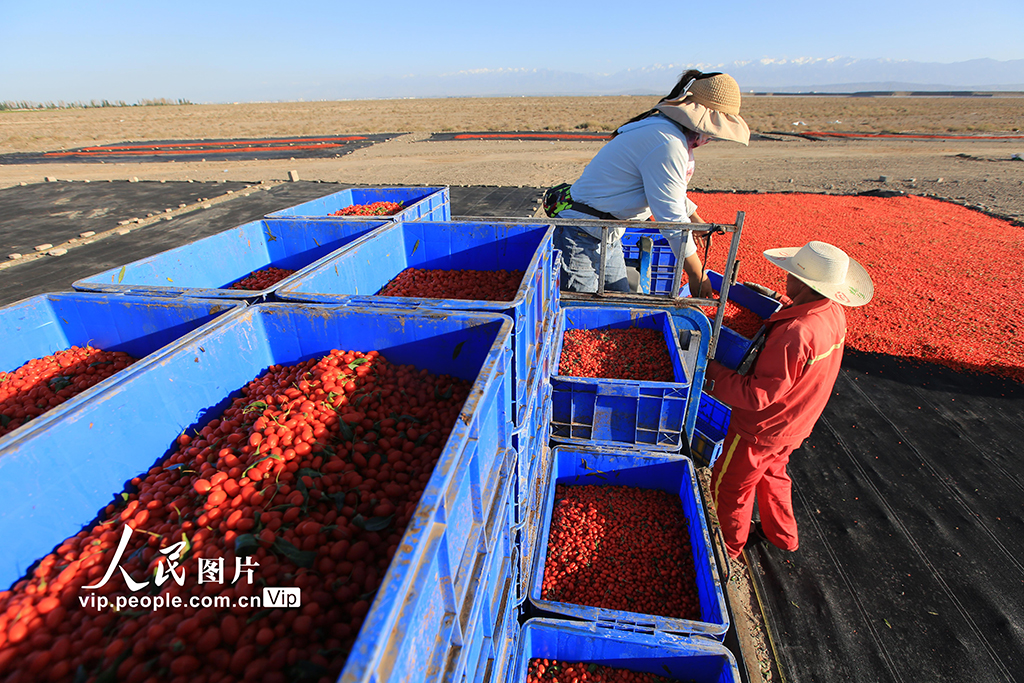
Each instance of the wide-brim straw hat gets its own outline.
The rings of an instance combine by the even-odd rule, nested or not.
[[[708,78],[695,79],[679,99],[662,101],[654,108],[689,129],[706,134],[717,139],[737,142],[748,146],[750,134],[749,127],[739,114],[741,97],[739,87],[735,79],[726,74],[717,74]]]
[[[848,256],[843,250],[828,243],[812,241],[801,247],[791,247],[766,250],[762,253],[770,262],[796,277],[815,291],[840,304],[852,307],[865,305],[873,298],[873,284],[866,270],[856,261]]]

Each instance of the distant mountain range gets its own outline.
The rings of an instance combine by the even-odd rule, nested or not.
[[[299,96],[308,99],[348,99],[414,97],[536,96],[575,95],[653,95],[667,92],[681,73],[690,67],[706,71],[722,71],[734,75],[744,92],[839,93],[875,91],[1024,91],[1024,60],[1002,61],[983,59],[947,64],[884,59],[858,59],[838,57],[825,59],[767,59],[719,64],[680,64],[658,65],[606,74],[584,74],[542,69],[486,69],[462,71],[433,76],[420,75],[342,83],[321,83],[316,89]]]

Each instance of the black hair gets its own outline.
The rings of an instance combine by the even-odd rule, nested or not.
[[[679,78],[676,84],[668,94],[659,100],[659,104],[666,101],[674,100],[681,96],[685,87],[693,80],[697,80],[709,78],[720,74],[720,72],[714,72],[704,73],[696,69],[691,69],[684,72]],[[620,127],[647,118],[656,113],[656,109],[652,108],[632,118],[619,126]],[[618,136],[618,128],[612,133],[612,137]]]

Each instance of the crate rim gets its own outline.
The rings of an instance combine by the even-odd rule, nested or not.
[[[705,627],[692,630],[679,630],[654,627],[654,632],[698,636],[715,640],[722,639],[731,626],[718,566],[711,540],[711,535],[696,478],[696,468],[691,457],[684,454],[664,454],[636,449],[591,448],[572,444],[559,444],[552,447],[548,465],[548,492],[544,501],[544,510],[541,520],[541,528],[549,529],[554,507],[547,504],[554,494],[554,487],[557,482],[553,477],[554,469],[559,455],[564,452],[595,455],[614,458],[622,456],[649,461],[653,464],[662,463],[678,463],[685,468],[699,512],[697,523],[707,551],[716,606],[723,620],[717,623],[664,617],[634,612],[589,606],[577,605],[586,615],[572,615],[560,605],[576,605],[541,599],[539,593],[543,577],[540,573],[542,557],[546,564],[547,551],[545,544],[539,540],[537,551],[530,564],[529,602],[540,610],[595,624],[614,624],[628,619],[620,619],[617,615],[635,616],[631,623],[645,623],[665,619]]]
[[[638,312],[657,314],[662,314],[666,316],[672,333],[672,341],[677,351],[676,355],[681,359],[681,351],[678,346],[678,334],[671,314],[665,309],[628,307],[602,306],[570,306],[561,306],[551,331],[552,336],[558,338],[553,340],[551,366],[551,381],[560,380],[586,384],[611,383],[622,386],[645,385],[652,385],[657,388],[674,388],[691,382],[643,380],[631,380],[607,378],[596,378],[580,377],[572,375],[563,375],[554,371],[559,367],[562,352],[563,340],[561,336],[555,335],[555,331],[559,329],[565,332],[564,319],[567,314],[577,310],[604,310],[620,312],[627,311],[631,313]]]
[[[127,263],[79,279],[73,282],[71,286],[75,291],[114,294],[131,294],[154,297],[184,297],[233,300],[239,299],[250,300],[265,299],[273,295],[283,286],[321,264],[336,252],[329,253],[269,287],[262,290],[234,290],[227,287],[214,288],[192,287],[176,287],[161,285],[124,285],[120,283],[90,283],[88,280],[157,259],[172,251],[183,249],[230,231],[240,230],[256,223],[262,223],[265,230],[267,222],[309,222],[309,219],[296,217],[289,219],[264,216],[227,229]],[[334,217],[336,222],[363,225],[378,223],[370,231],[389,225],[394,221],[383,221],[379,218],[359,221],[339,220],[346,217]]]
[[[446,185],[430,186],[413,186],[405,185],[389,186],[376,184],[368,186],[354,186],[343,188],[332,193],[266,214],[264,218],[279,220],[306,220],[317,221],[327,219],[351,219],[359,221],[385,220],[392,222],[399,220],[398,216],[403,212],[426,203],[436,195],[450,195],[450,186]],[[398,214],[375,216],[346,216],[282,214],[282,212],[297,208],[305,204],[326,199],[333,196],[351,190],[403,190],[432,191],[413,204],[403,208]]]
[[[512,300],[500,302],[482,300],[381,296],[377,294],[342,294],[330,296],[331,302],[344,303],[352,306],[410,308],[430,308],[446,310],[484,309],[498,311],[517,307],[526,300],[532,274],[538,270],[544,257],[543,250],[538,248],[525,268],[523,278]],[[344,257],[364,244],[393,230],[400,230],[407,224],[417,227],[436,225],[459,225],[462,221],[413,221],[393,220],[340,248],[317,263],[316,268],[326,267],[330,262]],[[486,225],[546,230],[541,240],[541,246],[552,242],[555,224],[540,224],[489,222],[479,221],[467,225]],[[275,293],[282,301],[309,302],[311,297],[317,296],[317,292],[308,292],[305,298],[302,291],[294,289],[295,281],[279,288]]]

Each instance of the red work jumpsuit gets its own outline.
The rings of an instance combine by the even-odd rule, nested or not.
[[[728,553],[738,558],[749,536],[755,491],[763,529],[771,543],[788,550],[797,550],[799,543],[791,496],[791,481],[785,470],[790,454],[809,435],[825,407],[839,372],[846,329],[843,307],[827,298],[807,303],[785,307],[770,317],[766,324],[766,341],[750,372],[743,376],[713,361],[708,366],[705,378],[715,380],[710,394],[732,408],[730,424],[721,455],[713,468],[711,488]]]

